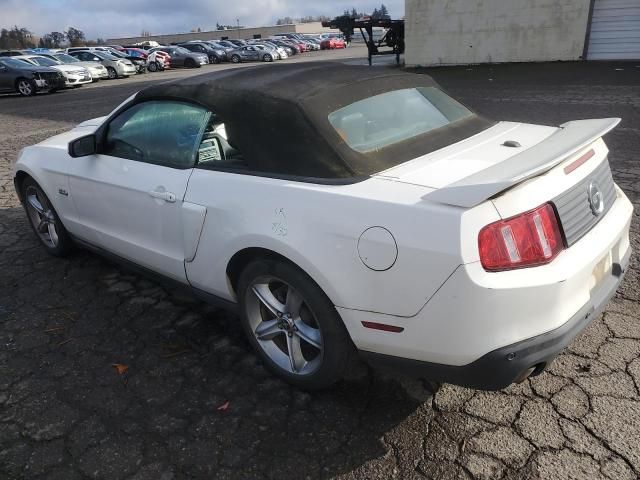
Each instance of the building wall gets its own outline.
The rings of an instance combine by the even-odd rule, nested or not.
[[[275,26],[221,30],[160,35],[153,35],[146,37],[128,37],[107,39],[107,44],[120,44],[125,45],[150,40],[156,41],[161,44],[168,44],[176,42],[185,42],[191,40],[218,40],[224,37],[235,39],[252,39],[256,35],[261,35],[263,39],[279,33],[317,33],[332,32],[333,30],[322,27],[321,22],[315,22],[304,24],[296,24]]]
[[[459,64],[532,61],[577,60],[582,56],[589,15],[590,0],[405,0],[406,28],[406,64],[412,66],[446,64]]]

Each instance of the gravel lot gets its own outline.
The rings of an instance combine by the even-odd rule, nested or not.
[[[20,149],[65,129],[82,120],[104,114],[148,82],[193,75],[202,71],[175,71],[32,98],[0,97],[0,478],[45,478],[70,480],[78,478],[135,479],[227,478],[466,479],[531,478],[632,480],[640,474],[640,269],[636,254],[624,284],[603,315],[560,356],[546,373],[501,392],[485,393],[445,385],[433,396],[421,382],[386,377],[360,366],[350,380],[329,391],[311,395],[297,391],[269,375],[252,354],[235,318],[136,275],[83,251],[65,260],[49,258],[38,245],[15,196],[8,168]],[[633,64],[555,64],[436,69],[429,71],[447,89],[480,112],[493,118],[556,125],[571,119],[620,116],[624,122],[607,137],[614,177],[636,206],[631,246],[640,252],[640,162],[640,67]],[[365,53],[355,50],[325,54],[321,58],[342,58]]]

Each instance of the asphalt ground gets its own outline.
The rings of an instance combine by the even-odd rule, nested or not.
[[[138,89],[153,82],[203,73],[178,70],[31,98],[0,97],[0,479],[35,478],[60,479],[180,479],[184,478],[339,479],[634,479],[640,474],[640,269],[635,253],[626,280],[603,314],[543,374],[500,392],[481,392],[445,385],[433,396],[425,383],[380,374],[360,365],[348,379],[329,391],[311,394],[298,391],[268,374],[256,359],[234,317],[196,301],[183,292],[168,289],[82,250],[67,259],[50,258],[39,247],[13,190],[8,166],[19,150],[86,119],[105,114]],[[622,117],[623,123],[606,137],[614,178],[637,207],[632,226],[632,248],[640,250],[639,204],[640,200],[640,62],[635,63],[565,63],[424,69],[460,100],[491,118],[554,125],[578,118]],[[341,59],[364,55],[362,48],[301,58]],[[231,67],[211,65],[206,71]]]

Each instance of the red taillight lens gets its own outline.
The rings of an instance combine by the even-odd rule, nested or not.
[[[536,209],[511,218],[490,224],[481,230],[478,239],[481,263],[486,271],[497,271],[534,266],[549,263],[564,247],[560,230],[552,204],[546,204]]]

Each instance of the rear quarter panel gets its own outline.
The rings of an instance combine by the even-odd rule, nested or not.
[[[207,216],[194,261],[186,264],[187,276],[195,287],[231,300],[236,299],[226,276],[226,268],[234,253],[246,248],[259,247],[274,251],[294,262],[315,280],[336,306],[403,316],[414,316],[461,262],[477,260],[477,248],[474,242],[462,241],[464,229],[468,229],[475,239],[481,226],[499,218],[490,202],[477,208],[472,212],[432,203],[422,198],[430,189],[378,179],[370,179],[353,185],[329,186],[196,169],[190,179],[185,201],[206,206]],[[358,239],[365,230],[373,226],[382,226],[392,233],[398,248],[398,255],[394,266],[385,271],[374,271],[363,265],[358,253]]]

